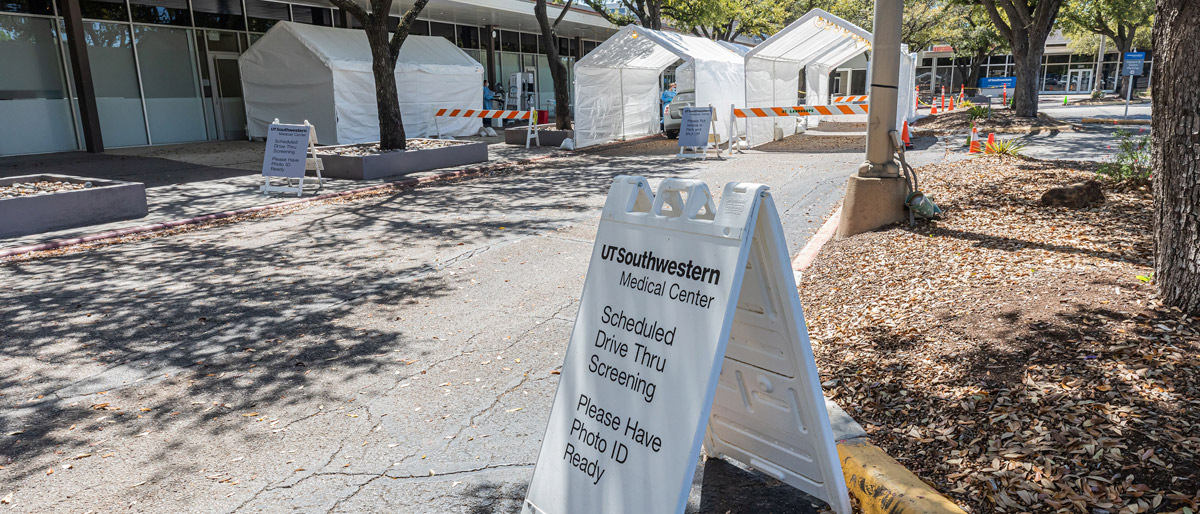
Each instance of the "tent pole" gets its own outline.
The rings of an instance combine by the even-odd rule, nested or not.
[[[626,140],[625,131],[625,118],[624,114],[625,102],[623,86],[623,68],[618,68],[619,74],[619,92],[620,112],[621,134],[621,139]]]

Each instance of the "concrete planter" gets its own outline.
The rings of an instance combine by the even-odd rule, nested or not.
[[[553,130],[554,124],[537,125],[538,129],[539,144],[535,146],[533,141],[530,146],[559,147],[566,138],[574,138],[574,130]],[[524,146],[526,142],[527,126],[521,126],[519,125],[505,129],[504,134],[506,144]]]
[[[317,154],[321,157],[324,167],[323,176],[327,178],[339,178],[359,180],[375,179],[488,161],[488,148],[485,142],[457,142],[450,146],[429,149],[400,151],[360,156],[353,156],[330,154],[324,152],[331,149],[358,146],[360,145],[345,145],[322,147],[317,148]]]
[[[63,228],[100,224],[119,220],[145,217],[148,212],[144,184],[140,183],[50,174],[38,174],[4,178],[0,178],[0,186],[8,186],[15,183],[54,181],[77,183],[92,182],[92,188],[0,199],[0,237],[12,237],[40,233]]]

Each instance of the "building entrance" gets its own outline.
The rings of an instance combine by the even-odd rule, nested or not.
[[[247,139],[246,120],[239,69],[237,60],[238,54],[230,52],[209,52],[210,88],[209,95],[212,100],[218,139],[228,140]]]
[[[1087,92],[1091,90],[1093,83],[1093,79],[1092,70],[1088,69],[1080,69],[1076,70],[1069,70],[1066,92]]]

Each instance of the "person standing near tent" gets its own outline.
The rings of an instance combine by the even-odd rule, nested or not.
[[[489,86],[489,82],[486,80],[483,81],[483,109],[488,110],[492,109],[492,105],[495,95]],[[483,123],[485,127],[491,127],[491,118],[484,118]]]
[[[665,120],[665,111],[666,107],[674,98],[677,94],[676,87],[677,89],[676,83],[670,83],[668,88],[663,91],[661,95],[660,114],[664,115],[660,120],[660,130],[664,128]]]

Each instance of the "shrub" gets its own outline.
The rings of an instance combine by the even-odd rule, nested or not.
[[[986,144],[985,142],[984,149],[985,154],[995,155],[1003,157],[1020,157],[1026,144],[1015,138],[1013,139],[997,139],[994,143]]]
[[[967,113],[969,120],[974,120],[983,118],[987,118],[990,114],[990,108],[983,106],[971,106]]]
[[[1102,99],[1105,95],[1105,93],[1101,90],[1093,90],[1091,93],[1091,97],[1093,100],[1097,100]]]
[[[1145,185],[1150,181],[1152,174],[1150,146],[1150,139],[1149,135],[1135,136],[1129,131],[1125,130],[1119,130],[1112,135],[1120,138],[1119,149],[1113,160],[1102,164],[1098,170],[1099,174],[1114,182],[1135,186]]]
[[[963,100],[959,105],[960,108],[965,108],[969,109],[974,107],[975,105],[974,103],[969,100]]]

